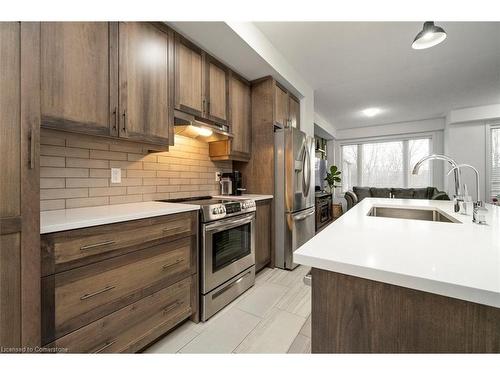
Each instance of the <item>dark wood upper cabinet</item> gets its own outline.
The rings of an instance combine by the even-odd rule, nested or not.
[[[42,126],[49,128],[99,135],[117,135],[117,115],[116,111],[118,105],[116,92],[117,78],[116,56],[117,48],[110,48],[116,41],[117,33],[112,31],[113,25],[106,22],[41,22],[41,104]]]
[[[208,119],[220,124],[227,124],[229,116],[229,79],[230,73],[229,69],[207,54],[205,67],[206,71],[205,75],[206,79],[206,112],[205,117]]]
[[[229,106],[230,119],[229,123],[231,132],[234,137],[230,139],[221,141],[211,142],[209,146],[210,155],[212,160],[227,160],[248,161],[251,156],[252,128],[251,121],[251,86],[248,82],[234,73],[232,73],[229,82],[230,97]]]
[[[41,22],[41,110],[43,127],[80,133],[123,138],[164,147],[173,142],[173,35],[171,30],[158,24],[139,22],[118,23],[114,22]]]
[[[275,111],[274,120],[275,124],[281,127],[285,127],[288,126],[288,119],[289,121],[288,112],[288,94],[286,90],[276,83],[274,88],[275,96],[275,101],[274,99],[275,107]]]
[[[170,129],[173,122],[173,81],[170,75],[172,34],[170,31],[164,31],[149,23],[135,22],[119,22],[119,81],[120,137],[136,141],[164,145],[168,145],[171,138]]]
[[[203,51],[177,34],[175,37],[175,108],[182,111],[193,115],[202,117],[205,111],[204,104],[204,90],[205,86],[204,81],[205,72],[204,69],[204,55]]]
[[[293,127],[300,128],[300,101],[277,82],[275,80],[274,85],[274,125],[281,127]]]
[[[289,111],[289,116],[290,126],[293,127],[300,129],[300,101],[295,97],[290,94],[289,95],[289,105],[288,103]]]

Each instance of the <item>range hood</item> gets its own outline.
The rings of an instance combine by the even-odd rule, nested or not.
[[[174,113],[174,128],[175,134],[177,134],[202,141],[209,142],[225,140],[233,138],[233,134],[230,133],[228,127],[210,123],[198,120],[195,116],[191,115],[175,110]]]

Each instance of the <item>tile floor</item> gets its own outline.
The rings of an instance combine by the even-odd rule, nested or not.
[[[188,321],[144,351],[147,353],[310,353],[311,331],[310,319],[311,307],[311,294],[310,287],[303,284],[303,276],[310,270],[302,265],[292,271],[266,268],[257,274],[255,285],[249,290],[206,322],[197,324]]]

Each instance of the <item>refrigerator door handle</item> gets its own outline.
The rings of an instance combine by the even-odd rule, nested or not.
[[[309,150],[308,146],[304,147],[303,168],[303,194],[305,198],[309,195],[311,174],[311,165],[310,167],[311,161],[309,151]]]
[[[314,209],[310,211],[300,215],[294,216],[293,219],[295,221],[300,221],[305,219],[315,214],[315,210]]]

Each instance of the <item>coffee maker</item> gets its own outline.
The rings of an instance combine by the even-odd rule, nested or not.
[[[239,196],[243,194],[246,189],[242,188],[242,177],[241,172],[237,171],[223,173],[221,179],[221,195],[234,195]]]

